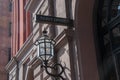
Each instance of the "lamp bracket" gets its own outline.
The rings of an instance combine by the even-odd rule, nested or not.
[[[55,63],[55,64],[50,66],[45,63],[40,67],[45,68],[46,73],[51,76],[55,78],[56,79],[61,78],[63,80],[65,79],[61,76],[64,71],[64,67],[60,64],[59,63]],[[52,71],[54,72],[56,73],[52,73]],[[50,71],[51,69],[51,73]],[[58,72],[58,70],[59,70],[59,71]]]

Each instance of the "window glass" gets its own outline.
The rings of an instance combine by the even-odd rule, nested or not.
[[[120,12],[120,0],[113,0],[112,4],[111,13],[111,18],[113,18],[117,16]]]

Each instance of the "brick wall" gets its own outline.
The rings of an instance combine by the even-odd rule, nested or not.
[[[8,50],[10,47],[10,32],[9,34],[10,30],[9,26],[10,24],[10,19],[9,4],[9,0],[0,0],[0,80],[7,80],[7,74],[5,69],[5,65],[9,62],[8,61],[9,56],[8,58],[9,55]]]

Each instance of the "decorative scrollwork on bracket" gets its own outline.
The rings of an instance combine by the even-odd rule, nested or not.
[[[59,78],[63,80],[65,79],[61,76],[64,71],[64,67],[60,64],[58,63],[55,64],[50,66],[46,64],[43,64],[41,67],[43,68],[44,67],[47,74],[53,77],[57,80],[59,79]],[[50,71],[51,69],[51,73]],[[53,73],[52,74],[52,72],[53,72]]]

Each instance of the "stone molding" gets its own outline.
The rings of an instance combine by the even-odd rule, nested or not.
[[[14,66],[16,65],[18,61],[20,61],[23,57],[25,54],[26,56],[25,52],[29,50],[27,49],[30,49],[30,46],[33,45],[32,42],[32,38],[33,38],[32,34],[31,34],[23,45],[22,47],[17,53],[9,62],[6,66],[6,70],[10,71],[13,67]]]
[[[34,12],[39,4],[39,2],[42,0],[28,0],[24,8],[28,11],[33,12]]]
[[[5,69],[8,71],[6,72],[10,72],[13,68],[13,67],[17,65],[17,62],[15,57],[14,56],[6,66]]]

